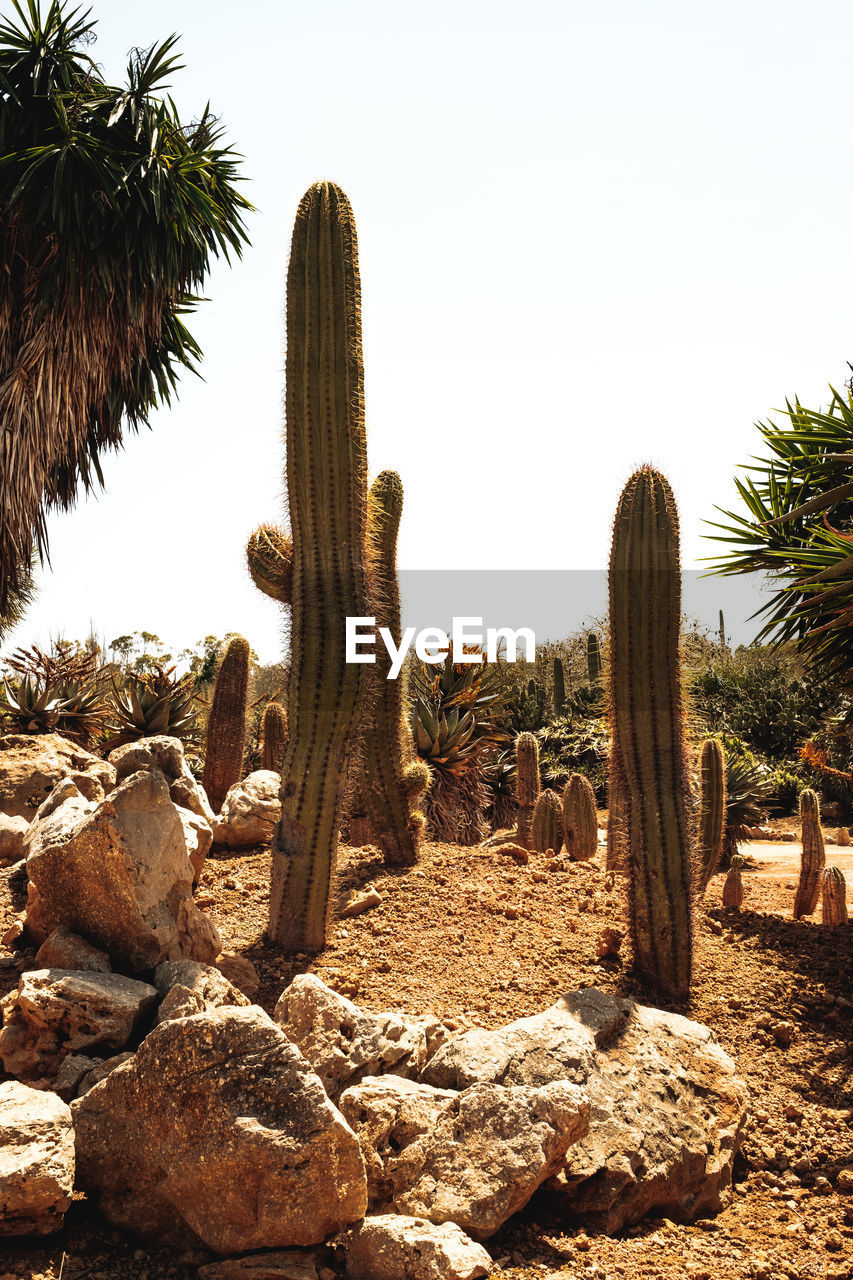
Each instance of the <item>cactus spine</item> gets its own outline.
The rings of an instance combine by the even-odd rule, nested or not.
[[[741,871],[743,860],[741,855],[736,854],[732,856],[730,868],[723,886],[722,903],[723,908],[741,908],[743,901],[743,887]]]
[[[556,715],[562,715],[565,702],[565,685],[564,668],[561,658],[558,656],[554,658],[553,668],[554,688],[554,696],[553,700],[554,710]]]
[[[697,875],[700,892],[704,892],[716,871],[721,856],[726,810],[725,759],[721,744],[715,739],[708,739],[701,744],[699,761],[700,783],[697,840]]]
[[[584,775],[576,773],[569,778],[563,793],[563,835],[567,852],[574,861],[584,861],[593,857],[597,850],[598,835],[597,812],[594,791],[589,781]]]
[[[518,843],[529,850],[531,846],[531,834],[534,810],[540,790],[539,759],[538,742],[532,734],[526,732],[519,735],[516,741],[516,761],[518,814],[517,823]]]
[[[822,923],[829,926],[848,924],[848,913],[846,899],[846,881],[841,869],[836,866],[830,866],[824,869],[822,880]]]
[[[550,851],[556,854],[560,852],[563,844],[562,819],[562,806],[559,798],[554,791],[547,789],[540,793],[535,806],[532,825],[532,846],[534,850],[544,853]]]
[[[365,544],[367,489],[359,278],[355,225],[349,202],[337,185],[321,181],[304,195],[296,216],[288,274],[286,368],[287,485],[293,546],[291,668],[288,690],[289,741],[282,773],[282,816],[274,838],[269,931],[271,940],[293,951],[316,951],[324,947],[346,772],[368,690],[369,666],[345,661],[345,617],[369,615]]]
[[[287,719],[284,707],[276,701],[270,701],[264,710],[262,733],[262,769],[281,773],[287,743]]]
[[[681,585],[680,581],[678,518],[670,486],[662,474],[646,466],[633,474],[622,493],[615,517],[609,576],[610,614],[611,730],[625,796],[619,804],[624,813],[626,853],[630,879],[630,910],[635,965],[648,984],[673,997],[686,998],[690,987],[693,945],[690,845],[688,806],[689,784],[683,733],[679,645]]]
[[[404,708],[405,694],[403,678],[387,679],[391,663],[385,644],[377,647],[376,662],[369,670],[376,688],[364,726],[359,754],[360,768],[358,794],[373,836],[390,865],[414,865],[425,820],[424,816],[417,808],[417,800],[426,792],[431,776],[428,764],[412,760],[411,741]],[[396,567],[396,544],[403,503],[403,488],[399,476],[391,470],[379,474],[369,491],[367,544],[377,626],[388,628],[398,649],[401,641],[400,601]]]
[[[794,902],[793,915],[794,920],[813,913],[817,905],[821,886],[821,874],[825,865],[825,846],[821,827],[818,797],[812,789],[803,789],[799,798],[802,849],[800,874]]]
[[[251,535],[246,550],[248,570],[256,587],[265,594],[281,603],[290,604],[292,592],[293,552],[292,541],[285,531],[276,525],[263,524]]]
[[[202,784],[214,811],[218,813],[230,788],[241,779],[245,745],[250,656],[250,646],[243,637],[235,636],[229,642],[217,673],[207,728],[205,760]]]
[[[599,637],[596,632],[589,632],[587,639],[587,665],[589,682],[593,685],[599,684],[601,680],[602,668]]]
[[[621,768],[615,747],[612,743],[609,767],[606,871],[627,871],[627,863],[625,847],[624,781],[621,775]]]

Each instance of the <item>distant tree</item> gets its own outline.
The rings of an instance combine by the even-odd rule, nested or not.
[[[182,125],[172,99],[155,97],[180,65],[173,53],[177,37],[130,56],[126,86],[109,86],[84,47],[92,42],[95,24],[54,0],[43,17],[38,0],[13,1],[21,24],[0,23],[0,617],[25,582],[32,549],[47,553],[46,516],[51,509],[69,509],[78,493],[102,484],[101,454],[120,445],[124,428],[136,430],[158,403],[169,402],[181,368],[194,369],[201,351],[180,317],[195,307],[212,255],[240,253],[246,238],[242,217],[251,206],[236,187],[238,156],[218,143],[222,134],[207,107],[193,124]]]

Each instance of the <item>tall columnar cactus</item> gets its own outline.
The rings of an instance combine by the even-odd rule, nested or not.
[[[538,742],[532,734],[526,732],[519,735],[516,741],[516,781],[518,808],[517,827],[518,841],[524,848],[531,849],[531,833],[534,809],[540,790],[539,757]]]
[[[597,850],[598,835],[597,812],[594,791],[589,781],[584,775],[576,773],[571,776],[564,789],[562,806],[563,810],[563,836],[567,852],[574,861],[584,861],[593,857]]]
[[[562,715],[565,704],[565,680],[563,663],[560,657],[555,656],[553,666],[554,692],[553,702],[555,714]]]
[[[726,813],[725,757],[720,742],[716,739],[708,739],[701,744],[699,761],[700,783],[697,832],[696,869],[699,891],[703,894],[716,871],[721,855]]]
[[[293,552],[292,542],[288,534],[276,524],[262,524],[252,534],[246,547],[247,565],[254,584],[265,594],[281,603],[290,604],[292,592]]]
[[[349,202],[337,185],[325,181],[314,185],[300,202],[293,234],[287,286],[286,400],[287,484],[292,541],[291,668],[288,689],[289,742],[282,773],[282,816],[274,838],[269,925],[270,939],[293,951],[316,951],[324,947],[346,772],[368,692],[369,665],[346,662],[345,618],[369,615],[366,548],[367,485],[359,279],[355,225]]]
[[[262,768],[280,773],[282,768],[288,739],[286,711],[282,705],[275,701],[270,701],[264,711],[262,730]]]
[[[829,926],[848,924],[848,913],[846,899],[846,882],[843,873],[839,867],[835,866],[825,868],[822,878],[822,923]]]
[[[590,632],[587,637],[587,665],[589,682],[593,685],[599,684],[601,680],[602,668],[599,637],[596,632]]]
[[[554,791],[547,789],[540,793],[534,809],[531,836],[532,849],[541,852],[551,851],[555,854],[559,853],[563,844],[562,817],[562,807],[560,799]]]
[[[250,656],[250,646],[243,637],[235,636],[229,642],[217,673],[208,722],[204,768],[202,783],[214,811],[218,813],[230,788],[241,779],[245,745]]]
[[[802,849],[800,874],[794,901],[793,916],[795,920],[813,913],[817,905],[821,886],[821,874],[825,865],[825,846],[820,820],[819,802],[816,793],[810,789],[803,789],[799,799]]]
[[[420,839],[426,821],[416,802],[427,791],[431,776],[428,764],[414,760],[406,716],[404,679],[387,679],[392,662],[384,645],[378,647],[375,664],[369,668],[376,687],[364,724],[359,754],[360,770],[357,792],[374,839],[391,865],[412,865],[416,862]],[[399,476],[391,470],[379,474],[369,491],[367,543],[377,627],[387,627],[398,649],[401,641],[400,601],[396,565],[396,544],[403,503],[403,488]]]
[[[670,486],[664,476],[648,466],[634,473],[622,493],[615,517],[609,576],[610,610],[610,666],[612,754],[620,764],[625,847],[630,881],[630,909],[635,965],[646,982],[671,997],[685,998],[690,990],[693,948],[689,800],[689,781],[684,743],[679,642],[681,611],[678,517]]]
[[[742,905],[743,901],[742,867],[744,861],[742,855],[734,854],[731,860],[731,864],[723,887],[722,898],[722,907],[727,908],[739,909]]]

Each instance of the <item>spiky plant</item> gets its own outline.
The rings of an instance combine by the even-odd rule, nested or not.
[[[582,774],[574,773],[566,784],[563,794],[562,809],[563,833],[566,849],[572,859],[576,861],[585,861],[595,856],[597,851],[598,837],[597,811],[594,791],[588,779]]]
[[[106,712],[104,678],[94,654],[59,647],[51,654],[34,647],[28,650],[17,650],[7,661],[7,674],[0,689],[0,719],[14,732],[30,734],[58,733],[85,746],[89,745],[103,729]]]
[[[282,766],[288,738],[286,712],[283,706],[275,701],[271,701],[265,706],[262,729],[262,769],[280,773]]]
[[[722,907],[738,909],[742,906],[743,898],[742,868],[744,861],[740,854],[735,854],[732,858],[730,867],[722,890]]]
[[[563,712],[566,700],[566,694],[564,668],[562,660],[559,656],[555,656],[553,663],[554,692],[553,700],[554,712],[559,717]]]
[[[716,739],[707,739],[701,744],[699,760],[700,783],[697,828],[696,870],[699,892],[703,894],[718,867],[722,852],[722,844],[725,825],[726,795],[725,759],[721,743]]]
[[[486,766],[486,782],[489,792],[489,803],[485,814],[493,831],[514,826],[517,811],[516,788],[516,770],[515,753],[511,748],[503,751]]]
[[[256,587],[263,593],[281,603],[290,605],[292,594],[293,560],[293,547],[291,539],[284,529],[272,524],[263,524],[256,529],[249,539],[246,550],[248,570]]]
[[[822,923],[828,926],[846,925],[848,921],[848,912],[846,898],[846,882],[843,872],[836,866],[831,866],[824,869],[822,877]]]
[[[144,673],[128,672],[121,677],[121,685],[115,680],[108,701],[109,705],[105,753],[125,744],[145,737],[165,735],[178,738],[187,745],[196,743],[199,737],[198,700],[192,675],[176,678],[175,668],[156,667]]]
[[[207,727],[204,770],[202,780],[202,785],[215,812],[219,812],[230,788],[241,779],[246,736],[248,692],[251,652],[248,642],[241,636],[234,636],[228,643],[217,673]]]
[[[812,914],[816,908],[821,888],[821,877],[825,864],[825,845],[820,820],[819,802],[816,793],[810,789],[805,789],[800,795],[801,840],[802,845],[801,866],[793,910],[793,917],[796,921],[803,916]]]
[[[126,86],[110,86],[84,48],[92,40],[95,23],[56,0],[43,13],[35,0],[16,7],[21,24],[0,23],[0,200],[3,222],[0,311],[0,612],[19,588],[34,547],[47,551],[47,512],[72,507],[79,487],[90,491],[102,482],[101,455],[121,444],[123,429],[137,430],[157,404],[170,401],[181,367],[194,368],[201,352],[180,318],[194,307],[212,255],[239,253],[246,238],[242,218],[250,206],[237,189],[237,155],[220,144],[221,132],[208,109],[189,127],[182,124],[170,97],[156,98],[179,67],[174,36],[145,52],[131,54]]]
[[[530,733],[521,733],[516,740],[516,752],[517,818],[517,829],[519,845],[527,849],[531,848],[533,818],[536,802],[540,793],[539,750],[537,739]]]
[[[597,633],[593,631],[587,635],[587,662],[588,676],[590,684],[595,686],[601,683],[602,669],[600,642]]]
[[[537,852],[559,854],[563,844],[562,815],[562,805],[559,797],[553,790],[547,789],[541,792],[535,804],[531,832],[531,847]]]
[[[23,620],[36,595],[36,589],[33,575],[36,558],[33,554],[13,575],[14,585],[10,582],[5,604],[0,611],[0,641]]]
[[[728,867],[740,844],[749,838],[749,830],[764,821],[767,813],[763,806],[771,794],[773,783],[762,766],[752,758],[732,755],[726,760],[726,806],[721,858],[718,867]]]
[[[670,487],[663,474],[644,466],[631,477],[621,495],[615,518],[609,577],[611,718],[613,745],[611,767],[619,770],[618,785],[624,797],[625,838],[630,877],[630,909],[635,965],[645,981],[670,997],[685,998],[690,990],[693,950],[689,785],[684,739],[679,645],[681,614],[678,516]]]

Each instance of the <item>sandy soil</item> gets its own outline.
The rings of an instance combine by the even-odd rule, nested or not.
[[[543,1191],[487,1245],[509,1280],[614,1280],[618,1277],[775,1280],[849,1280],[853,1275],[853,1197],[834,1188],[839,1169],[853,1167],[853,927],[829,930],[813,920],[795,922],[790,918],[797,864],[797,846],[758,841],[743,848],[756,865],[744,873],[745,909],[732,913],[719,907],[723,876],[716,877],[697,912],[697,973],[691,1004],[679,1010],[712,1026],[749,1084],[753,1107],[736,1173],[732,1204],[717,1217],[686,1226],[654,1218],[616,1238],[587,1234],[580,1223],[566,1221],[553,1197]],[[625,928],[623,884],[610,888],[599,860],[555,871],[537,854],[523,867],[497,850],[431,844],[414,870],[388,873],[374,849],[342,850],[338,882],[339,900],[359,885],[374,884],[383,898],[374,910],[334,924],[328,950],[314,961],[287,959],[263,942],[269,863],[268,850],[209,859],[198,896],[217,920],[229,947],[250,957],[262,977],[260,1002],[270,1011],[293,973],[309,970],[368,1007],[433,1012],[455,1027],[493,1026],[547,1007],[560,991],[590,984],[651,1000],[630,977],[627,940],[620,956],[599,962],[594,941],[605,924]],[[44,1280],[83,1276],[88,1280],[189,1280],[209,1254],[168,1253],[104,1225],[81,1195],[72,1207],[63,1231],[46,1241],[0,1241],[0,1280],[21,1276]],[[33,951],[0,954],[0,992],[12,988],[20,971],[33,966]],[[0,873],[0,917],[7,920],[21,905],[22,878]],[[853,889],[853,851],[829,846],[828,861],[843,866]],[[771,1031],[789,1023],[788,1037]]]

